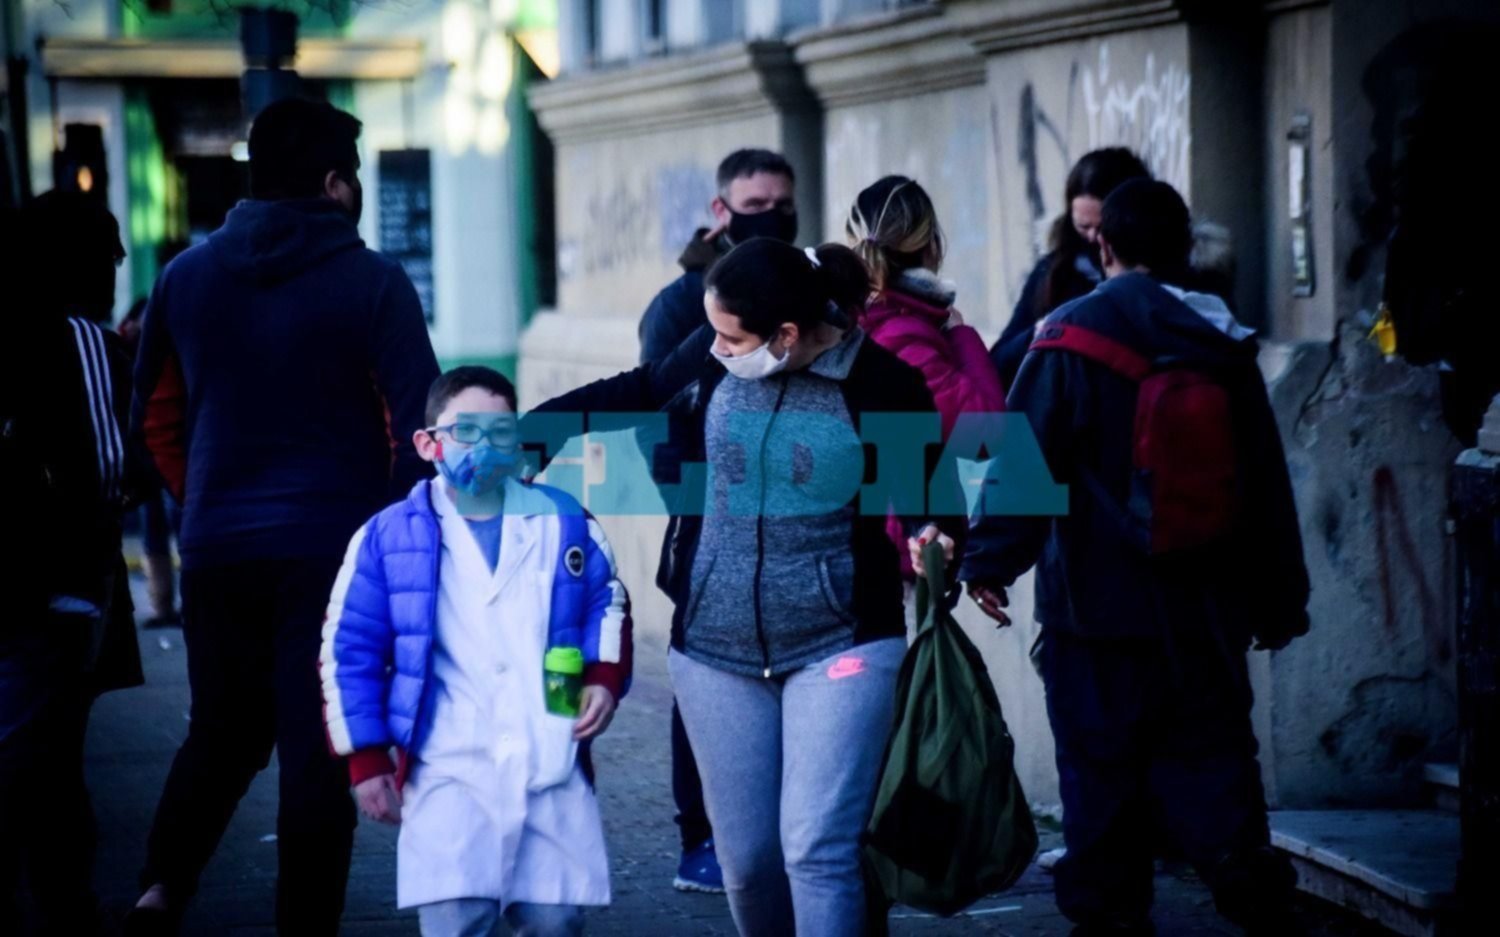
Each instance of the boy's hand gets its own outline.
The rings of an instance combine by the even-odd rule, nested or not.
[[[577,740],[582,741],[594,738],[602,734],[609,726],[618,705],[609,689],[599,685],[589,685],[584,688],[581,711],[574,728],[573,737]]]
[[[357,803],[361,812],[367,817],[373,820],[394,825],[400,823],[402,799],[393,774],[384,774],[368,778],[355,786],[354,790]]]
[[[922,559],[922,552],[927,543],[938,541],[942,546],[945,558],[950,564],[954,557],[955,543],[951,537],[942,533],[936,525],[929,524],[922,531],[919,537],[909,538],[908,543],[910,556],[914,572],[919,576],[926,575],[925,566]]]

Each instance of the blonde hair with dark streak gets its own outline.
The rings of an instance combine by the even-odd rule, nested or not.
[[[874,289],[879,291],[905,270],[922,267],[936,271],[941,264],[945,253],[945,239],[930,197],[916,181],[904,176],[893,175],[882,178],[859,193],[851,207],[846,223],[846,232],[850,245],[869,269]]]

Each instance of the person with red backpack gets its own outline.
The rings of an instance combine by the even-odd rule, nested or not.
[[[1058,907],[1085,932],[1149,933],[1156,818],[1201,873],[1221,913],[1256,933],[1284,927],[1296,876],[1287,860],[1271,849],[1251,713],[1246,654],[1251,645],[1276,650],[1307,630],[1308,577],[1282,444],[1256,359],[1257,341],[1217,297],[1182,290],[1192,241],[1189,211],[1176,191],[1160,181],[1136,180],[1118,187],[1104,203],[1099,242],[1107,280],[1090,294],[1060,307],[1040,328],[1008,398],[1008,409],[1026,414],[1054,478],[1069,487],[1069,512],[1058,518],[981,515],[974,526],[960,576],[983,611],[1005,625],[1005,589],[1036,562],[1050,534],[1060,573],[1039,586],[1036,615],[1045,625],[1041,667],[1056,745],[1067,852],[1055,870]]]

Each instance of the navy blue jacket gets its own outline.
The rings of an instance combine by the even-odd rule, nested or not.
[[[1242,502],[1240,526],[1224,543],[1181,557],[1152,557],[1131,541],[1081,477],[1086,470],[1123,505],[1130,486],[1137,385],[1106,367],[1067,350],[1032,350],[1008,396],[1007,410],[1026,413],[1055,480],[1069,486],[1069,514],[1062,518],[995,516],[976,520],[960,577],[967,581],[1006,588],[1036,562],[1050,533],[1055,532],[1055,575],[1039,577],[1036,616],[1043,624],[1089,637],[1161,638],[1170,622],[1197,623],[1237,642],[1255,637],[1274,642],[1305,632],[1308,585],[1297,518],[1281,440],[1257,364],[1254,338],[1233,339],[1148,277],[1137,273],[1117,277],[1053,313],[1048,323],[1077,325],[1102,333],[1155,360],[1171,357],[1214,372],[1230,392]]]
[[[353,222],[335,203],[325,200],[243,201],[232,210],[221,229],[174,260],[157,280],[144,319],[131,421],[163,479],[183,503],[180,548],[185,566],[212,565],[264,558],[340,556],[359,524],[431,473],[413,450],[411,436],[423,424],[425,396],[438,371],[418,297],[400,265],[365,247]]]
[[[699,229],[678,260],[685,272],[656,295],[644,313],[638,328],[641,364],[661,362],[707,321],[704,307],[705,279],[707,270],[727,249],[722,239],[712,242],[703,240],[707,229]]]
[[[1041,258],[1026,279],[1011,319],[990,350],[990,356],[1001,376],[1002,386],[1008,388],[1013,384],[1030,344],[1037,322],[1054,309],[1072,300],[1088,294],[1103,278],[1088,257],[1080,255],[1069,256],[1054,250]],[[1056,288],[1060,295],[1046,297],[1048,279],[1055,264],[1068,264],[1059,277]]]

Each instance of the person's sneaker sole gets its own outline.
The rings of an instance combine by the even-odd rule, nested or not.
[[[674,878],[673,885],[674,889],[684,892],[707,894],[725,894],[726,890],[721,886],[714,886],[708,885],[678,876]]]

